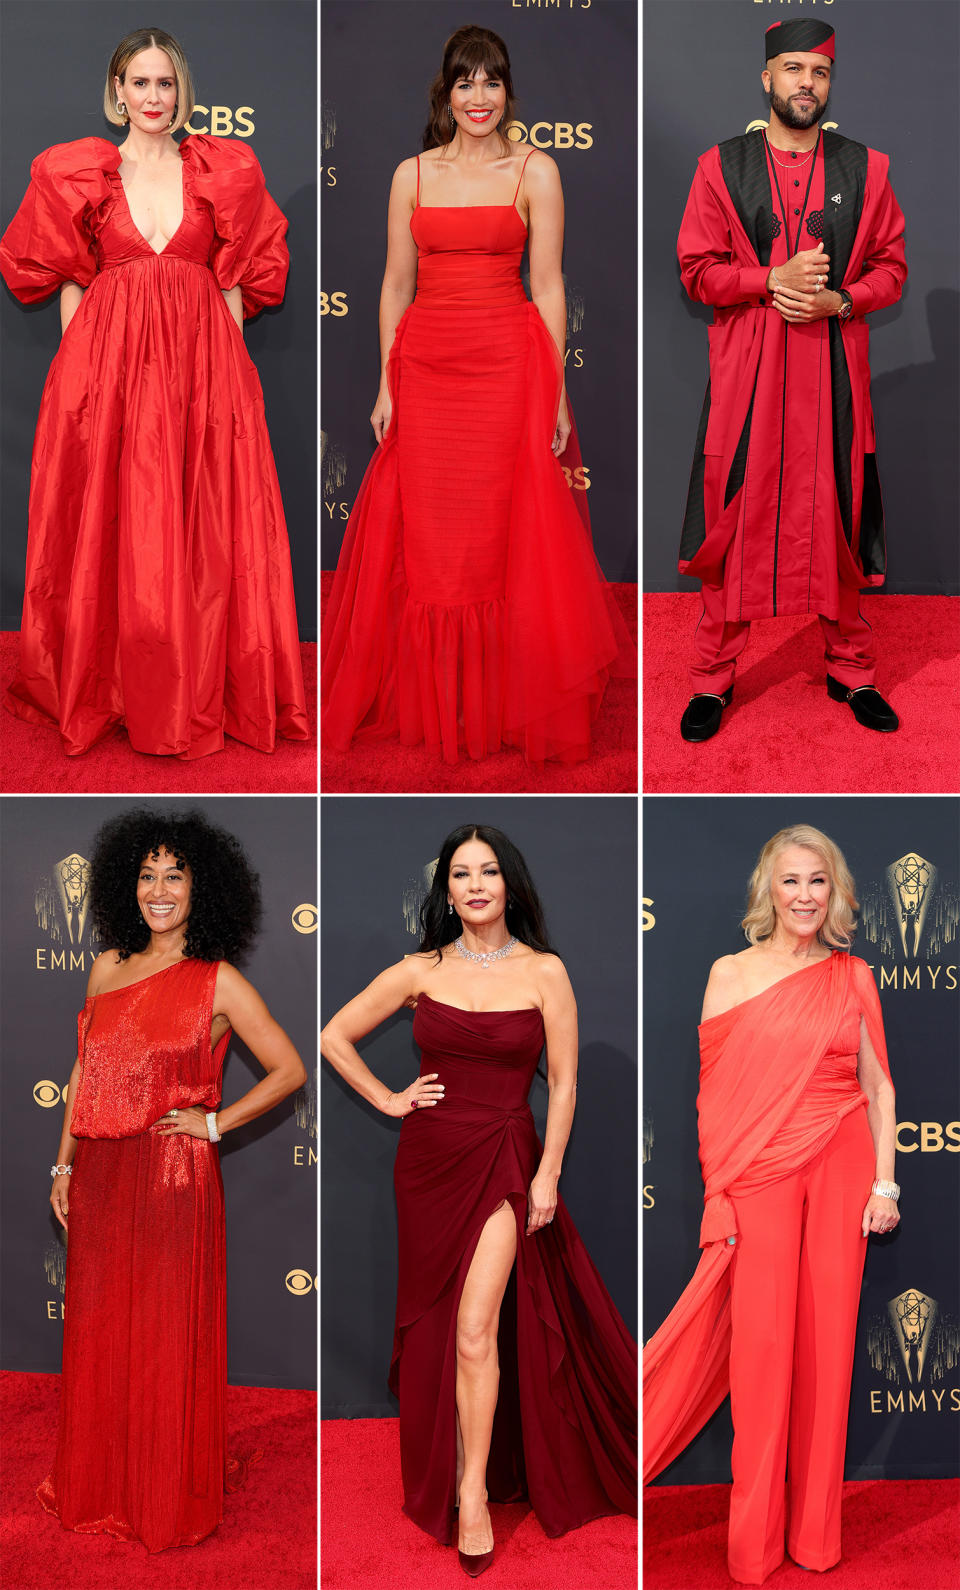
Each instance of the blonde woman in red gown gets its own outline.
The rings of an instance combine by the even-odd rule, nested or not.
[[[404,746],[424,744],[448,763],[518,747],[531,762],[583,760],[589,753],[592,726],[609,675],[634,672],[627,634],[592,549],[583,471],[563,377],[566,317],[562,272],[563,196],[553,158],[509,142],[502,130],[513,118],[513,95],[507,49],[496,33],[470,25],[447,40],[421,156],[401,162],[393,178],[388,215],[388,252],[380,304],[381,384],[371,419],[379,445],[354,503],[323,628],[322,730],[327,746],[344,751],[355,740],[399,739]],[[528,244],[532,302],[525,297],[519,267]]]
[[[800,825],[780,831],[765,845],[752,878],[744,927],[751,947],[715,962],[708,981],[700,1030],[700,1155],[705,1187],[700,1266],[676,1305],[644,1349],[644,1481],[653,1479],[686,1447],[729,1392],[734,1431],[728,1546],[729,1575],[740,1583],[761,1585],[788,1554],[803,1567],[824,1571],[840,1561],[843,1466],[857,1314],[868,1232],[888,1232],[899,1223],[895,1169],[895,1097],[887,1057],[879,999],[869,966],[848,953],[856,907],[851,876],[839,848],[817,828]]]
[[[134,751],[194,758],[222,749],[225,733],[261,751],[273,751],[277,737],[309,738],[287,534],[258,375],[243,343],[242,320],[282,300],[288,265],[285,219],[267,192],[258,161],[247,143],[199,135],[173,140],[195,105],[189,69],[178,43],[164,32],[147,29],[128,35],[115,50],[107,75],[103,113],[127,133],[121,146],[96,136],[53,146],[34,159],[28,192],[0,242],[0,271],[14,296],[33,304],[59,289],[62,338],[44,389],[33,454],[26,578],[18,673],[4,704],[30,724],[58,726],[66,753],[81,754],[123,724]]]
[[[227,1456],[225,1399],[227,1382],[224,1213],[217,1140],[277,1105],[307,1079],[302,1060],[251,984],[228,962],[252,940],[259,914],[258,881],[237,841],[197,817],[134,811],[114,819],[100,831],[92,863],[91,906],[100,939],[112,945],[94,961],[79,1022],[78,1058],[71,1073],[51,1197],[54,1214],[68,1234],[60,1419],[54,1467],[37,1492],[41,1502],[68,1529],[141,1542],[150,1552],[197,1543],[215,1529],[223,1517],[223,1494],[243,1483],[248,1459]],[[221,1109],[221,1071],[232,1032],[243,1040],[267,1074],[237,1101]]]
[[[576,1103],[577,1007],[563,963],[549,948],[540,903],[522,855],[504,833],[470,824],[446,836],[423,910],[421,952],[389,968],[331,1019],[321,1034],[322,1053],[353,1088],[383,1113],[403,1119],[395,1170],[399,1241],[398,1291],[390,1386],[399,1399],[404,1511],[441,1544],[458,1543],[461,1567],[475,1577],[493,1561],[494,1541],[487,1503],[528,1499],[547,1535],[556,1536],[605,1514],[636,1513],[636,1348],[558,1193],[558,1180]],[[355,1044],[404,1006],[415,1008],[413,1034],[421,1052],[420,1074],[406,1089],[393,1093],[367,1068]],[[545,1043],[550,1102],[543,1145],[537,1136],[526,1096]]]

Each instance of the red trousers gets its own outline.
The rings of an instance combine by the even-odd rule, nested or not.
[[[734,1433],[727,1564],[733,1580],[760,1585],[784,1558],[786,1503],[789,1509],[786,1546],[795,1562],[822,1571],[839,1562],[841,1493],[856,1323],[866,1242],[861,1233],[861,1219],[874,1176],[875,1150],[862,1106],[843,1118],[830,1143],[802,1169],[747,1197],[733,1196],[739,1232],[732,1264],[731,1403]]]
[[[689,672],[693,693],[723,694],[733,682],[736,661],[746,644],[749,633],[749,621],[727,621],[724,616],[723,588],[702,583],[703,610],[694,638],[695,660]],[[828,671],[844,686],[851,689],[875,685],[875,660],[872,629],[860,612],[860,592],[840,583],[838,617],[834,620],[819,615],[825,642],[825,656]]]

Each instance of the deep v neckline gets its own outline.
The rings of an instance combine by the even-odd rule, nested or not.
[[[119,170],[119,162],[116,170],[116,174],[122,193],[127,216],[132,227],[146,247],[157,257],[161,257],[170,247],[184,225],[185,217],[185,169],[182,154],[177,154],[180,165],[181,187],[181,219],[173,234],[168,239],[163,248],[159,250],[155,249],[139,228],[133,215],[125,185]]]

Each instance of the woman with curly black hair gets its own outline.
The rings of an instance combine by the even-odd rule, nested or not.
[[[181,816],[135,809],[104,824],[97,837],[92,861],[91,904],[98,938],[109,945],[91,967],[51,1195],[55,1217],[69,1234],[60,1422],[54,1467],[37,1494],[66,1528],[139,1540],[151,1551],[199,1542],[221,1522],[223,1492],[243,1482],[244,1464],[225,1455],[226,1340],[223,1192],[216,1144],[222,1135],[265,1113],[302,1085],[307,1075],[296,1050],[255,989],[232,964],[253,940],[260,914],[259,882],[239,842],[195,811]],[[222,1067],[231,1031],[246,1044],[267,1074],[238,1101],[219,1109]]]
[[[404,1118],[395,1170],[399,1236],[398,1298],[390,1386],[398,1396],[405,1512],[443,1545],[458,1539],[460,1565],[474,1577],[493,1561],[493,1534],[486,1501],[529,1498],[547,1534],[557,1535],[597,1517],[636,1510],[636,1347],[585,1250],[556,1189],[575,1108],[578,1039],[576,1003],[563,962],[550,945],[538,894],[522,855],[502,831],[466,824],[446,837],[421,915],[421,950],[386,970],[335,1015],[320,1034],[323,1055],[358,1093],[386,1115]],[[355,1044],[405,1005],[416,1010],[413,1035],[421,1050],[420,1076],[394,1094],[367,1068]],[[537,1136],[526,1097],[545,1042],[549,1101],[543,1145]]]

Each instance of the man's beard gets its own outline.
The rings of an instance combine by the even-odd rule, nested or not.
[[[768,96],[768,104],[785,126],[795,130],[804,130],[815,125],[824,115],[829,105],[829,95],[821,105],[815,101],[812,107],[804,109],[794,105],[791,100],[780,98],[771,87]]]

